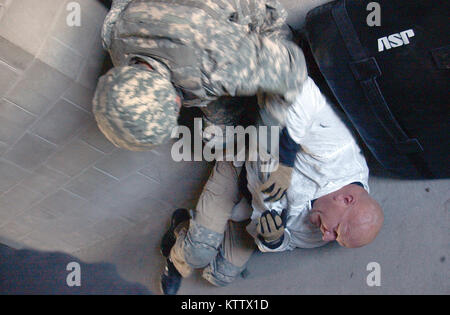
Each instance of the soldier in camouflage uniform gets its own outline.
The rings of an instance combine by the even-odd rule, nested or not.
[[[228,102],[220,97],[251,96],[261,92],[276,94],[291,102],[307,76],[303,53],[296,45],[285,38],[290,33],[285,24],[287,13],[276,0],[115,0],[104,24],[102,34],[104,46],[109,52],[115,67],[100,79],[94,100],[93,108],[99,127],[109,140],[120,147],[132,150],[146,150],[169,139],[172,130],[176,125],[179,111],[176,99],[180,96],[183,106],[203,107],[209,121],[220,124],[230,120],[230,115],[239,116],[242,110],[227,111],[228,118],[221,115],[221,106],[227,106]],[[206,107],[210,102],[218,101],[220,106]]]

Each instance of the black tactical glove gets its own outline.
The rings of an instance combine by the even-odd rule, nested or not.
[[[257,225],[257,229],[258,237],[265,246],[269,248],[274,249],[280,246],[284,239],[284,232],[286,224],[287,218],[287,210],[285,209],[281,212],[281,216],[274,210],[270,211],[268,210],[264,212],[261,216]]]

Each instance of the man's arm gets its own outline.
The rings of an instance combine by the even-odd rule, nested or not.
[[[279,157],[280,165],[276,172],[274,172],[269,176],[271,177],[261,189],[268,194],[267,201],[271,200],[274,201],[281,199],[289,187],[292,175],[293,168],[297,152],[302,148],[291,138],[286,127],[282,131],[280,136]],[[288,14],[287,12],[278,0],[266,0],[265,7],[266,16],[263,25],[261,26],[260,33],[271,38],[282,38],[288,40],[292,39],[292,32],[286,22]]]
[[[297,100],[286,110],[285,124],[285,128],[282,133],[280,139],[280,151],[279,155],[280,161],[280,166],[277,170],[270,174],[268,181],[261,186],[261,191],[266,192],[268,201],[279,199],[280,195],[278,191],[287,190],[289,187],[294,164],[297,154],[308,137],[309,131],[313,122],[313,118],[316,114],[326,103],[326,99],[315,84],[312,79],[308,78],[304,83],[303,89],[298,95]]]
[[[260,188],[263,193],[267,194],[267,198],[264,200],[265,202],[272,201],[272,202],[280,200],[286,193],[290,186],[295,159],[298,152],[302,147],[294,141],[289,134],[288,130],[286,127],[281,131],[279,146],[279,161],[280,163],[276,171],[275,171],[270,174],[268,179]]]

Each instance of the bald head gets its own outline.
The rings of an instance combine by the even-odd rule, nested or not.
[[[376,238],[384,222],[384,216],[381,208],[377,201],[372,198],[364,188],[354,184],[350,184],[332,193],[319,198],[315,201],[310,218],[311,222],[321,229],[324,241],[336,241],[344,247],[353,248],[361,247],[370,243]]]
[[[355,204],[348,208],[347,214],[343,216],[341,224],[340,238],[345,246],[351,248],[356,248],[361,247],[370,243],[375,239],[382,227],[384,220],[384,216],[381,208],[377,201],[375,201],[365,190],[357,197]]]

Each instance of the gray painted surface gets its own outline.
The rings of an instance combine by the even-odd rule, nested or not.
[[[120,275],[126,280],[143,284],[153,292],[159,292],[158,282],[163,263],[158,246],[173,209],[180,207],[194,207],[211,165],[202,162],[176,163],[169,158],[170,144],[145,153],[133,153],[114,148],[96,128],[90,109],[90,103],[97,79],[102,70],[104,59],[99,38],[100,27],[107,10],[96,0],[78,0],[82,7],[82,28],[70,28],[64,24],[67,0],[42,0],[37,7],[35,0],[0,1],[0,242],[16,248],[30,247],[34,249],[69,253],[86,262],[106,262],[115,264]],[[371,191],[384,207],[386,218],[384,228],[374,243],[361,249],[351,250],[332,245],[313,250],[300,250],[279,254],[255,254],[249,265],[250,275],[226,288],[214,288],[201,279],[198,273],[183,282],[180,294],[272,294],[343,293],[358,294],[405,293],[450,293],[448,272],[450,180],[413,181],[371,176]],[[298,1],[283,0],[290,13],[289,23],[298,29],[301,25],[308,9],[327,1],[308,0]],[[377,261],[381,266],[381,287],[368,287],[366,265]]]

